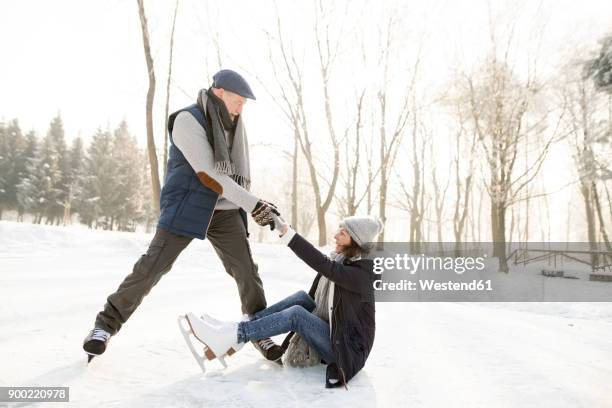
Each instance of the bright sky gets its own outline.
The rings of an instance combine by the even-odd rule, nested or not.
[[[88,140],[99,126],[113,128],[124,118],[142,146],[146,144],[145,119],[145,100],[148,83],[136,0],[83,1],[79,0],[34,1],[30,0],[0,0],[0,120],[18,119],[25,130],[34,129],[43,135],[52,117],[61,112],[69,140],[79,135]],[[469,66],[481,56],[488,46],[488,8],[501,21],[517,13],[517,47],[541,56],[541,72],[551,72],[573,47],[592,46],[612,28],[612,0],[544,0],[539,14],[535,12],[539,1],[426,1],[396,2],[400,33],[395,51],[410,63],[418,38],[423,40],[422,80],[439,88],[450,80],[449,73],[459,65]],[[259,100],[247,103],[244,115],[247,122],[255,169],[279,169],[278,151],[291,145],[292,133],[285,125],[280,114],[254,75],[260,76],[271,87],[273,75],[267,55],[266,31],[275,32],[275,7],[272,1],[207,2],[199,0],[181,0],[176,30],[173,84],[171,90],[171,111],[192,103],[198,90],[210,84],[210,76],[220,67],[210,40],[217,29],[222,50],[222,67],[239,70],[249,80]],[[163,145],[162,132],[170,30],[174,1],[145,1],[157,79],[155,128],[158,148]],[[395,1],[333,2],[339,8],[349,7],[332,25],[334,31],[343,28],[344,53],[359,53],[359,35],[372,42],[378,22],[394,8]],[[299,52],[315,44],[311,20],[315,2],[278,1],[286,36]],[[372,84],[379,81],[379,61],[371,58],[369,64],[345,63],[334,68],[335,90],[350,102],[356,83]],[[313,76],[319,68],[312,54],[304,51],[300,64],[308,75]],[[315,117],[313,133],[316,137],[323,116]],[[345,103],[334,107],[341,117],[347,112]],[[395,65],[393,75],[400,76],[404,67]],[[317,90],[312,90],[311,102],[317,103]],[[278,190],[283,187],[268,184],[264,188]],[[541,41],[535,41],[541,28],[544,34]],[[271,144],[281,146],[275,149],[263,146]],[[376,44],[365,45],[377,51]],[[255,179],[254,188],[261,182]]]
[[[44,132],[50,120],[58,111],[62,112],[69,139],[80,133],[86,139],[100,126],[114,125],[125,117],[142,144],[145,140],[144,121],[144,103],[148,85],[136,1],[122,0],[92,1],[74,0],[36,1],[28,0],[14,1],[1,0],[0,5],[0,48],[3,52],[0,67],[0,118],[9,119],[17,116],[24,127]],[[214,20],[225,26],[221,29],[220,39],[224,50],[236,60],[225,62],[226,67],[244,66],[261,76],[269,75],[269,66],[252,66],[250,59],[266,53],[266,45],[261,40],[263,30],[273,30],[274,9],[273,2],[224,1],[221,10],[202,1],[181,0],[177,25],[174,69],[175,73],[171,99],[172,108],[177,108],[191,101],[199,88],[208,85],[204,55],[209,21]],[[406,31],[425,25],[429,28],[429,55],[435,59],[438,52],[448,55],[457,44],[467,59],[481,51],[486,35],[487,3],[482,1],[403,2],[401,24]],[[552,43],[562,43],[576,36],[597,37],[612,28],[612,1],[580,1],[565,0],[544,2],[543,8],[548,16],[540,22],[547,25],[546,33]],[[162,110],[165,93],[169,33],[174,1],[145,1],[150,26],[157,77],[156,106]],[[300,31],[300,17],[309,7],[303,6],[298,10],[295,2],[280,2],[284,14],[283,25],[296,28],[291,33],[298,41],[308,39],[311,34],[306,28]],[[276,121],[276,115],[270,101],[254,79],[246,74],[260,100],[249,104],[245,116],[264,116]],[[371,2],[367,13],[373,15],[391,7],[389,2]],[[210,71],[216,70],[214,51],[209,50]],[[339,77],[344,70],[348,76],[354,66],[339,67]],[[356,19],[363,19],[363,11],[349,10]],[[156,124],[160,132],[163,119],[160,111]],[[251,131],[252,142],[257,142],[257,132]],[[494,9],[504,2],[491,1]],[[536,16],[526,16],[523,20],[534,20]],[[426,71],[438,70],[433,65]]]

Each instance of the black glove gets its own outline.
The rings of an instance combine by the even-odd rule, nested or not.
[[[280,214],[277,208],[274,204],[267,202],[263,200],[259,200],[251,214],[255,221],[258,225],[263,226],[270,225],[270,230],[274,230],[275,226],[273,216],[273,214],[280,215]]]

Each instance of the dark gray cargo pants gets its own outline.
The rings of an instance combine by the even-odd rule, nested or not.
[[[108,297],[103,311],[99,312],[96,318],[95,326],[115,334],[129,318],[145,297],[166,272],[170,270],[175,260],[191,241],[191,237],[182,236],[162,229],[157,229],[147,251],[136,263],[131,274],[127,276],[116,291]],[[218,210],[214,212],[207,234],[207,237],[224,265],[226,271],[236,281],[242,306],[242,313],[252,314],[266,307],[266,301],[262,282],[259,275],[257,266],[253,260],[243,221],[238,210]]]

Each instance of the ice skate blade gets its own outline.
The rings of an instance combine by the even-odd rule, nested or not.
[[[225,361],[225,356],[229,356],[237,352],[231,347],[226,353],[218,357],[209,346],[201,339],[196,336],[189,319],[187,315],[180,315],[177,320],[180,330],[193,356],[204,373],[206,372],[205,361],[217,360],[222,364],[224,368],[228,367]],[[206,346],[203,349],[203,354],[199,354],[196,350],[197,347],[202,345]],[[198,346],[194,345],[192,338],[198,341]],[[186,322],[186,326],[183,322]]]
[[[197,352],[191,340],[190,335],[193,335],[190,328],[188,329],[183,323],[185,320],[189,326],[189,323],[185,316],[180,315],[177,320],[179,328],[188,347],[194,358],[204,373],[206,372],[206,368],[204,362],[205,359],[208,359],[207,356],[201,355]],[[210,349],[206,349],[204,350],[212,352]]]
[[[198,341],[205,345],[205,355],[208,360],[218,359],[223,362],[221,358],[232,355],[237,351],[232,347],[231,347],[219,356],[217,356],[209,345],[201,338],[197,335],[194,329],[190,317],[197,320],[197,317],[191,313],[184,316],[186,321],[189,325],[191,333]]]

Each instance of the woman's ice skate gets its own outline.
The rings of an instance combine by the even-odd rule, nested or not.
[[[179,327],[192,354],[204,372],[206,371],[205,364],[205,360],[211,360],[215,359],[219,360],[224,367],[228,367],[225,361],[225,356],[231,356],[243,346],[243,343],[237,343],[237,323],[224,322],[223,324],[215,325],[203,320],[192,313],[187,314],[178,318]],[[197,352],[197,346],[204,344],[203,354]],[[201,344],[193,344],[192,336]]]

